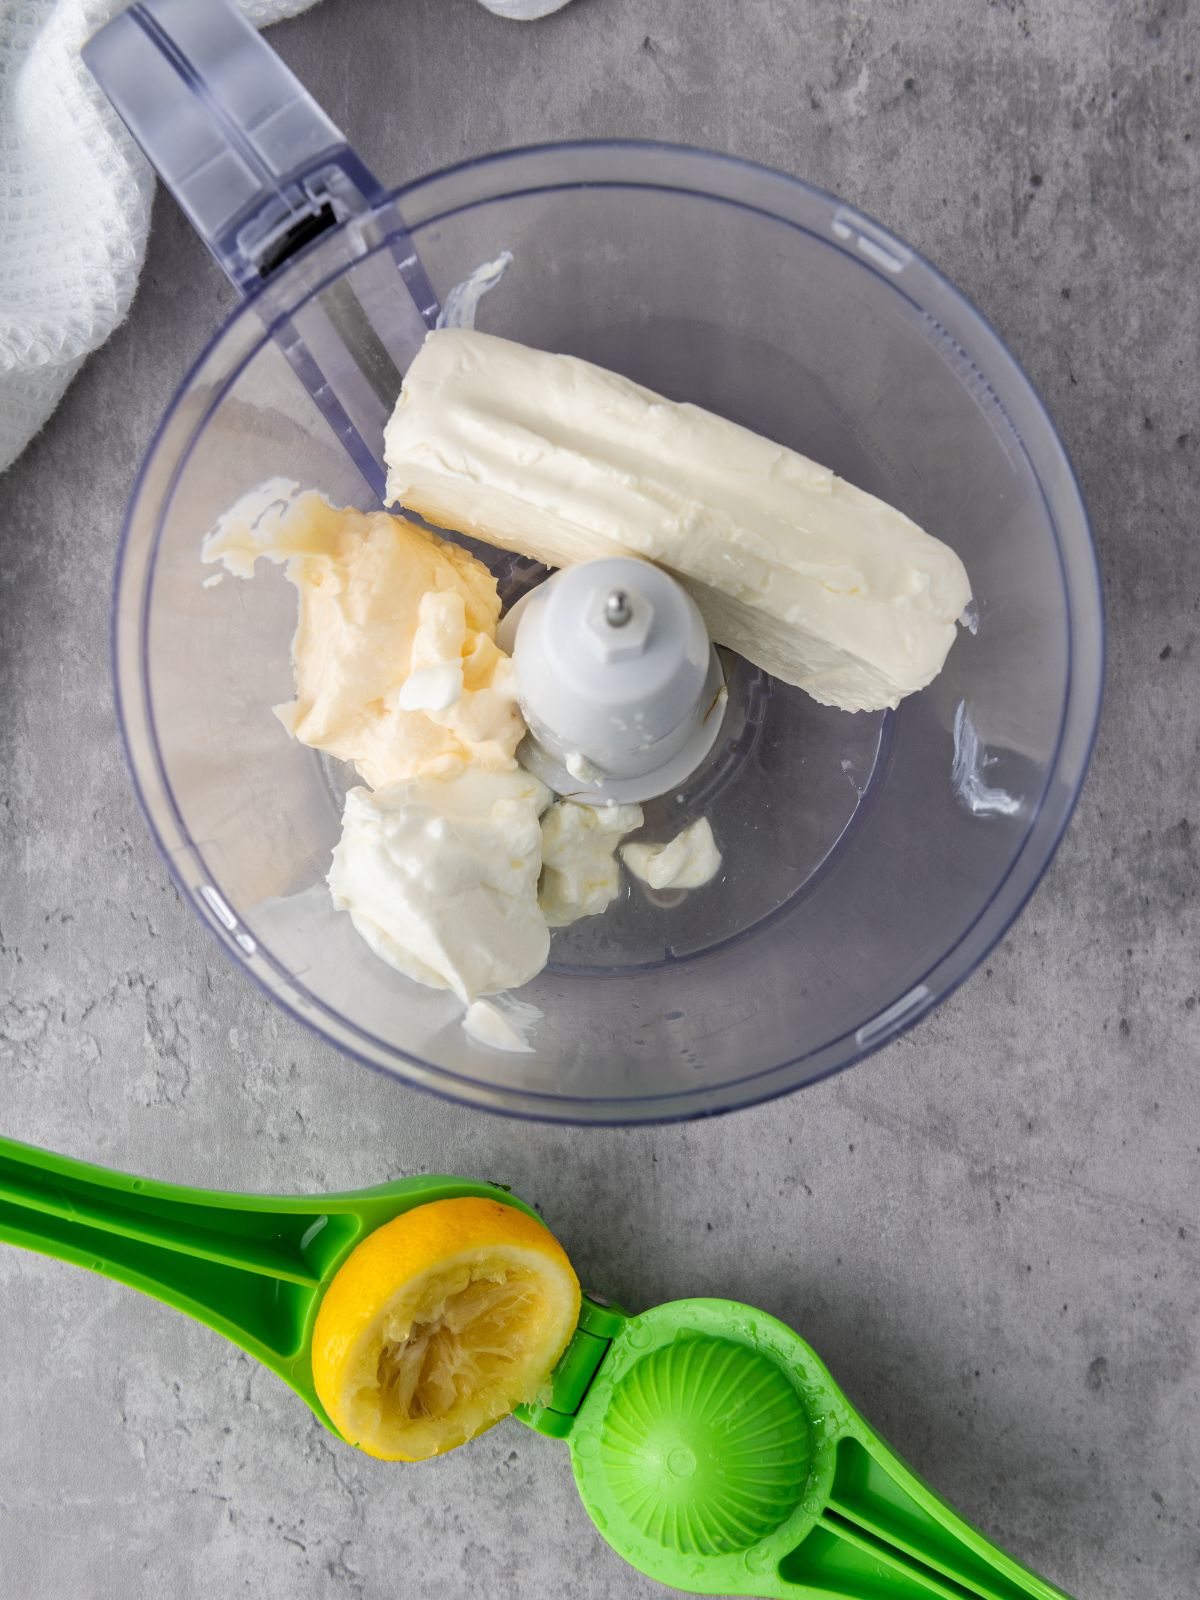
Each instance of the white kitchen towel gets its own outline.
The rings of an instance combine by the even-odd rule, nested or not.
[[[80,59],[80,46],[128,0],[0,0],[0,471],[4,471],[48,418],[86,355],[103,343],[128,312],[144,257],[153,184],[153,173]],[[257,27],[306,9],[315,0],[235,0]],[[496,14],[527,20],[560,8],[567,0],[481,0]]]

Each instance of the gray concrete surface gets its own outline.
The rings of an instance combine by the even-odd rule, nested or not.
[[[135,807],[116,741],[107,670],[108,585],[120,508],[156,417],[230,295],[170,204],[157,206],[146,273],[130,321],[87,367],[49,427],[0,486],[3,700],[0,710],[0,1090],[6,1134],[171,1180],[280,1190],[347,1187],[426,1168],[502,1175],[553,1219],[588,1282],[636,1307],[682,1293],[720,1292],[761,1304],[801,1327],[883,1432],[947,1497],[1036,1568],[1086,1600],[1186,1600],[1200,1591],[1200,1112],[1200,798],[1200,598],[1197,236],[1199,8],[1173,0],[591,0],[527,29],[492,18],[470,0],[327,0],[271,37],[380,171],[399,179],[495,146],[570,135],[651,135],[720,146],[806,176],[876,213],[943,265],[1011,341],[1065,433],[1095,517],[1112,624],[1107,708],[1092,775],[1064,848],[1028,911],[982,972],[915,1032],[844,1077],[763,1110],[670,1131],[580,1132],[487,1119],[388,1084],[323,1048],[245,984],[172,891]],[[5,1600],[75,1597],[510,1596],[611,1600],[662,1592],[621,1565],[590,1529],[559,1451],[510,1422],[438,1465],[388,1468],[333,1446],[284,1387],[213,1335],[114,1285],[33,1256],[0,1250],[0,1595]]]

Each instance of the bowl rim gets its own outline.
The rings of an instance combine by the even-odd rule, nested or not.
[[[149,470],[197,377],[233,329],[254,315],[257,337],[238,362],[223,374],[220,391],[195,419],[189,443],[242,367],[272,338],[272,323],[255,315],[263,290],[245,298],[209,337],[157,423],[143,454],[122,526],[113,581],[110,650],[117,723],[134,791],[153,840],[184,900],[255,984],[290,1015],[336,1049],[386,1076],[456,1103],[522,1119],[586,1125],[640,1125],[697,1119],[764,1103],[839,1073],[901,1035],[966,981],[1020,916],[1054,856],[1078,801],[1095,746],[1105,670],[1105,626],[1099,565],[1085,502],[1067,450],[1037,390],[1003,339],[961,291],[924,256],[856,206],[798,177],[744,158],[658,140],[572,140],[520,146],[466,159],[391,190],[378,211],[398,204],[415,232],[475,206],[558,189],[619,187],[654,188],[740,206],[804,231],[835,248],[839,242],[779,212],[696,183],[654,182],[637,175],[601,179],[559,174],[555,180],[461,196],[457,203],[414,218],[404,204],[469,179],[481,180],[519,163],[570,163],[604,154],[650,165],[657,161],[724,176],[732,187],[741,178],[865,225],[858,239],[863,260],[844,242],[843,253],[883,277],[870,245],[914,267],[983,342],[1033,409],[1038,445],[1061,475],[1059,489],[1079,525],[1072,555],[1078,569],[1069,583],[1061,530],[1023,436],[1009,423],[1045,503],[1062,576],[1068,636],[1062,710],[1053,756],[1023,839],[971,920],[914,984],[858,1026],[800,1055],[719,1084],[646,1096],[569,1096],[492,1084],[431,1063],[365,1031],[316,997],[256,939],[243,946],[219,884],[184,826],[161,756],[151,707],[143,644],[162,519],[156,516],[150,557],[137,594],[139,683],[126,681],[120,635],[135,516]],[[131,725],[139,710],[144,715],[153,773],[181,840],[175,848],[165,839],[134,744]],[[1047,828],[1034,838],[1061,768],[1068,720],[1075,721],[1075,770]],[[972,940],[1022,865],[1027,875],[1017,894],[954,970],[954,959]],[[973,355],[894,279],[888,284],[941,329],[1008,417]],[[1076,606],[1095,623],[1090,661],[1079,659],[1071,612]],[[168,504],[189,452],[183,449],[159,505]],[[308,283],[305,300],[346,268]],[[180,856],[189,857],[199,871],[187,875]],[[308,247],[314,256],[327,238]],[[814,1070],[796,1076],[805,1062]],[[272,982],[255,957],[273,972]]]

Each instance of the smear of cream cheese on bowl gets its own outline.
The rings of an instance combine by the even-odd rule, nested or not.
[[[957,797],[972,814],[979,817],[1012,816],[1021,812],[1023,801],[999,787],[990,785],[984,779],[985,770],[996,761],[988,752],[970,718],[965,701],[959,701],[954,718],[954,753],[951,774],[951,783]]]
[[[534,1045],[529,1042],[529,1035],[545,1014],[537,1007],[507,995],[487,1000],[478,1000],[468,1007],[462,1024],[466,1033],[478,1043],[495,1049],[512,1053],[529,1054],[534,1052]]]

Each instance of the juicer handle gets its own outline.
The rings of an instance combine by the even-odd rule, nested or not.
[[[316,1393],[311,1369],[310,1334],[324,1289],[360,1239],[402,1212],[427,1203],[466,1196],[495,1199],[533,1215],[530,1208],[500,1185],[447,1175],[418,1176],[346,1193],[319,1196],[255,1195],[177,1186],[110,1170],[0,1137],[0,1241],[80,1266],[144,1292],[216,1330],[272,1370],[301,1396],[328,1429],[337,1434]]]
[[[779,1566],[785,1588],[774,1592],[807,1600],[814,1588],[823,1594],[854,1595],[864,1572],[885,1580],[898,1600],[1070,1600],[1069,1596],[990,1541],[917,1476],[861,1418],[850,1411],[850,1424],[837,1443],[835,1472],[826,1503],[811,1533]]]
[[[98,1167],[0,1137],[0,1240],[83,1267],[147,1293],[217,1330],[295,1385],[293,1368],[324,1281],[364,1230],[360,1216],[337,1212],[324,1200],[231,1195],[160,1183]]]
[[[684,1592],[745,1595],[760,1600],[987,1600],[1069,1600],[1061,1591],[1000,1550],[956,1513],[891,1451],[845,1397],[817,1355],[795,1330],[753,1307],[716,1299],[677,1300],[632,1317],[584,1297],[578,1330],[554,1374],[548,1400],[516,1411],[520,1419],[541,1432],[568,1441],[578,1491],[592,1520],[616,1552],[649,1576]]]

